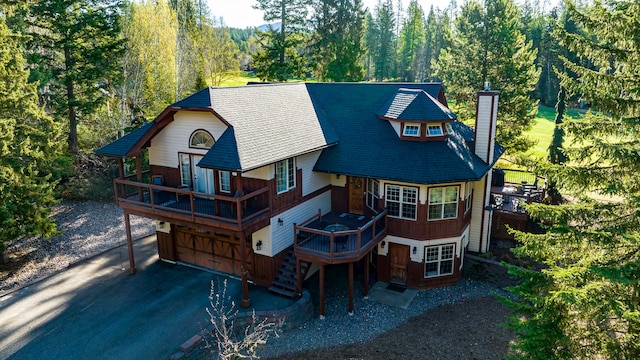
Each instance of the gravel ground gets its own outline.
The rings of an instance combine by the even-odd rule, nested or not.
[[[337,345],[364,343],[384,334],[391,336],[398,331],[390,331],[406,323],[412,318],[437,311],[439,306],[452,304],[451,309],[459,308],[457,324],[461,326],[470,322],[462,316],[465,310],[473,314],[475,308],[483,307],[482,302],[495,293],[504,293],[500,287],[490,283],[464,278],[456,285],[419,292],[407,309],[380,304],[364,298],[362,286],[354,286],[354,315],[348,316],[347,311],[348,301],[346,283],[339,283],[344,277],[344,269],[328,267],[327,272],[327,284],[332,283],[326,293],[326,302],[325,319],[321,320],[317,313],[317,303],[315,318],[298,328],[282,333],[280,337],[270,339],[258,354],[265,358],[279,358],[286,354],[288,358],[315,358],[310,356],[313,352],[303,352],[307,350],[320,349],[320,353],[327,358],[336,358],[327,353],[328,349]],[[479,329],[485,328],[488,334],[498,329],[504,318],[498,314],[486,320],[487,324],[474,324]],[[411,340],[416,334],[407,337],[405,332],[400,332],[401,335],[396,342],[396,347],[406,344],[413,347],[417,346],[415,339]],[[317,301],[317,294],[313,294],[318,286],[312,282],[304,286],[312,292],[312,300]],[[455,344],[455,337],[450,335],[449,346],[463,346]],[[422,335],[429,338],[429,328],[425,328]],[[356,275],[356,284],[361,284],[360,278]],[[440,339],[440,345],[444,348],[448,347]],[[497,307],[507,313],[500,303]],[[500,345],[501,351],[506,351],[505,346]],[[338,350],[334,355],[343,353]],[[331,271],[337,272],[333,277]],[[451,358],[468,358],[455,356]],[[369,352],[360,355],[371,355]]]
[[[126,238],[123,213],[113,202],[81,201],[63,201],[53,209],[52,217],[57,221],[57,228],[64,233],[51,239],[25,238],[9,243],[7,247],[10,263],[6,265],[0,266],[0,294],[13,290],[30,282],[63,269],[76,262],[114,247],[126,243]],[[151,234],[155,231],[155,223],[151,220],[136,216],[131,216],[131,228],[133,240]]]

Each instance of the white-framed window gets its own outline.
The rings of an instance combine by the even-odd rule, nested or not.
[[[388,216],[398,218],[412,220],[416,220],[418,193],[418,189],[414,187],[410,187],[395,185],[386,185],[385,206],[388,211]]]
[[[367,179],[366,186],[366,205],[371,209],[377,212],[378,211],[379,197],[380,197],[379,192],[379,181],[372,179]]]
[[[443,134],[442,128],[440,124],[436,125],[428,125],[427,129],[428,131],[428,136],[442,136]]]
[[[219,176],[219,188],[220,192],[229,193],[231,192],[231,175],[229,171],[220,171],[218,172]]]
[[[191,183],[191,167],[190,154],[181,153],[179,154],[180,166],[181,186],[190,187]]]
[[[425,270],[424,277],[427,278],[454,274],[453,273],[454,267],[454,262],[455,244],[446,244],[448,245],[430,246],[425,247]]]
[[[213,145],[215,141],[214,140],[210,133],[205,130],[195,130],[190,137],[189,147],[193,148],[206,149],[210,149]]]
[[[465,184],[464,210],[466,214],[471,208],[472,203],[473,183],[469,182]]]
[[[448,187],[437,187],[429,189],[429,197],[428,220],[437,220],[448,219],[457,217],[458,203],[458,196],[459,186],[450,186]]]
[[[445,128],[447,132],[447,134],[452,134],[453,132],[452,126],[451,126],[450,122],[446,122],[448,123],[445,123]]]
[[[296,187],[295,161],[294,158],[284,160],[280,161],[275,164],[275,173],[277,189],[277,193],[282,193]]]
[[[404,127],[403,134],[404,136],[419,137],[420,135],[420,124],[405,124]]]

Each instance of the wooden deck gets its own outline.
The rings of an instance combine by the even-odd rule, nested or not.
[[[122,208],[143,216],[147,215],[160,216],[169,219],[173,219],[198,223],[230,229],[241,230],[247,224],[258,218],[267,217],[270,211],[268,198],[269,188],[264,188],[242,196],[231,196],[213,195],[194,192],[187,189],[175,188],[127,180],[115,179],[114,184],[117,204]]]
[[[532,185],[526,186],[528,185],[505,184],[505,186],[492,186],[491,191],[491,203],[495,211],[497,211],[514,214],[527,215],[524,205],[534,202],[541,202],[545,196],[545,190]]]
[[[318,214],[299,225],[294,226],[296,235],[294,248],[296,256],[303,261],[333,264],[351,262],[359,260],[364,256],[386,236],[386,210],[371,219],[364,216],[344,213],[340,214],[331,213],[323,215]]]

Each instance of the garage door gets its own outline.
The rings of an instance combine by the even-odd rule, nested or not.
[[[215,234],[207,232],[199,232],[188,229],[177,229],[176,234],[176,256],[177,260],[231,274],[241,276],[241,261],[239,245],[239,241],[235,238],[221,234]],[[251,247],[248,247],[247,265],[250,272],[252,271],[253,255]]]

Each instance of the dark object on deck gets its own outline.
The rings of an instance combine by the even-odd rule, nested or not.
[[[504,170],[498,168],[494,168],[493,170],[492,179],[492,186],[504,186],[505,180],[505,174]]]

